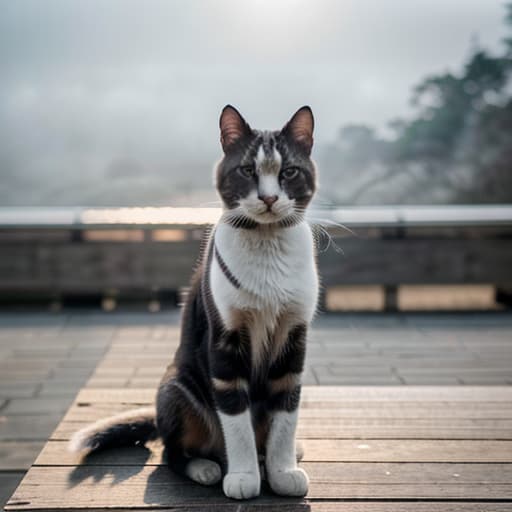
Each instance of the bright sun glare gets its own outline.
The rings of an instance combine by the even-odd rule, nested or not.
[[[254,48],[274,48],[276,52],[290,51],[292,50],[296,52],[312,44],[312,36],[318,35],[325,24],[325,3],[319,4],[305,0],[253,0],[245,2],[238,1],[230,3],[227,14],[230,19],[230,29],[233,33],[233,39]]]

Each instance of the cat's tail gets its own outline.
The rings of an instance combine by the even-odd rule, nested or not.
[[[154,407],[142,408],[129,411],[104,419],[98,421],[76,432],[72,437],[67,448],[73,452],[86,454],[106,448],[110,448],[129,445],[142,444],[158,437],[156,422],[156,411]]]

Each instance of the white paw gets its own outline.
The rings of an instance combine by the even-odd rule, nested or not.
[[[235,499],[248,499],[260,495],[260,487],[261,483],[259,474],[254,472],[248,472],[246,473],[229,473],[224,477],[223,484],[223,489],[226,496]]]
[[[269,484],[273,491],[277,494],[285,496],[294,496],[301,497],[306,495],[308,491],[309,481],[308,477],[304,470],[300,468],[295,468],[293,469],[273,471],[268,473],[268,478]]]
[[[213,485],[219,482],[222,475],[220,465],[211,460],[200,458],[194,458],[187,464],[186,471],[187,476],[196,482],[205,485]]]

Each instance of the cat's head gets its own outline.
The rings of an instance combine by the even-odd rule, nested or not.
[[[228,105],[223,109],[220,119],[221,142],[224,154],[216,169],[216,184],[218,192],[227,210],[225,218],[232,223],[242,226],[269,224],[291,225],[301,220],[305,209],[311,200],[316,188],[315,180],[316,174],[315,166],[310,157],[313,141],[314,118],[311,109],[307,106],[300,108],[280,131],[254,131],[234,107]]]

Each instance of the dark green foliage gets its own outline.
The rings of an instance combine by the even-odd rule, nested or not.
[[[351,175],[367,173],[368,179],[359,184],[349,200],[351,202],[411,202],[512,202],[512,99],[510,86],[512,66],[512,38],[507,38],[505,53],[495,56],[480,48],[475,48],[459,75],[450,73],[429,76],[414,88],[412,102],[417,114],[410,121],[395,120],[392,125],[395,134],[393,140],[383,141],[370,127],[349,125],[341,130],[337,156],[340,166],[350,170]],[[512,30],[512,3],[508,3],[506,19],[507,25]],[[380,193],[374,190],[387,184],[388,190]],[[398,185],[393,185],[392,179],[398,180]]]

